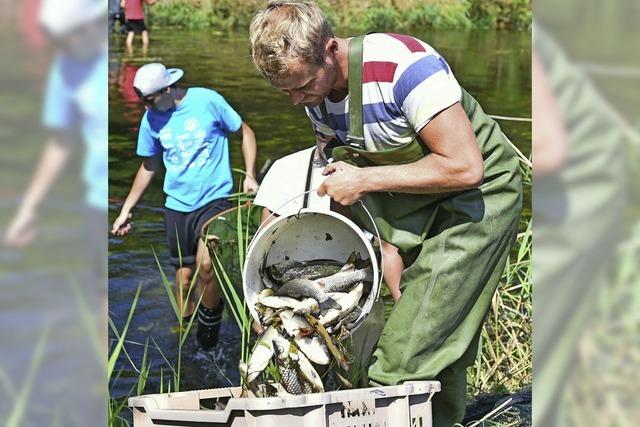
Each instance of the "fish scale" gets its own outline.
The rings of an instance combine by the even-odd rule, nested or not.
[[[296,369],[289,364],[286,365],[282,364],[278,364],[278,369],[280,373],[281,379],[281,383],[287,392],[297,395],[311,393],[312,389],[310,385],[304,381],[300,381],[299,375]]]

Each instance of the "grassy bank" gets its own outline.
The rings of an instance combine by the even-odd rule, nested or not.
[[[401,31],[413,28],[482,29],[499,29],[528,30],[531,25],[531,0],[376,0],[372,1],[338,0],[318,0],[318,4],[322,7],[334,27],[352,28],[362,31]],[[149,15],[154,25],[160,26],[183,27],[193,29],[215,28],[221,30],[247,28],[254,12],[265,4],[265,0],[165,0],[157,3],[149,9]]]

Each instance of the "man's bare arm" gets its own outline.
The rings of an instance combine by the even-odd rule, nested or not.
[[[460,103],[456,103],[433,118],[418,134],[431,153],[417,161],[407,164],[358,168],[343,162],[329,164],[323,173],[331,175],[318,190],[320,195],[328,194],[335,200],[344,205],[353,204],[368,192],[380,192],[384,191],[421,194],[426,193],[437,193],[464,190],[477,187],[482,183],[484,176],[484,168],[482,156],[474,133],[467,116]]]

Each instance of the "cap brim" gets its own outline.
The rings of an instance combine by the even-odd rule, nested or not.
[[[167,70],[170,76],[169,83],[167,86],[170,86],[174,84],[181,78],[182,78],[184,73],[182,69],[175,68],[171,68]]]

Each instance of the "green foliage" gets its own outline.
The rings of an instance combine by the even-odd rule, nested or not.
[[[525,30],[531,27],[532,12],[530,0],[470,0],[469,16],[478,28],[483,28],[487,29],[496,28],[504,28],[521,30]]]
[[[150,9],[150,14],[154,23],[161,26],[180,27],[191,29],[202,29],[211,27],[216,29],[227,30],[235,28],[247,28],[254,12],[262,5],[260,1],[252,0],[237,1],[231,0],[206,0],[194,1],[184,0],[186,1],[159,2]]]
[[[320,6],[333,26],[361,29],[365,31],[396,31],[422,27],[456,29],[478,28],[489,29],[500,28],[522,30],[528,30],[532,23],[531,0],[462,0],[410,1],[405,8],[395,7],[393,3],[377,1],[367,4],[353,1],[317,0]],[[257,0],[174,0],[155,4],[149,11],[153,23],[161,26],[182,27],[192,29],[214,28],[222,30],[239,29],[247,29],[254,12],[263,6],[264,2]]]
[[[400,13],[395,9],[387,7],[375,6],[377,7],[368,8],[362,16],[360,23],[358,26],[363,28],[367,31],[390,31],[398,27],[398,23],[400,22]]]
[[[455,29],[464,29],[471,28],[473,24],[468,16],[468,4],[465,0],[444,5],[440,5],[435,3],[425,4],[411,9],[407,12],[405,21],[408,27],[413,28],[425,27]]]

